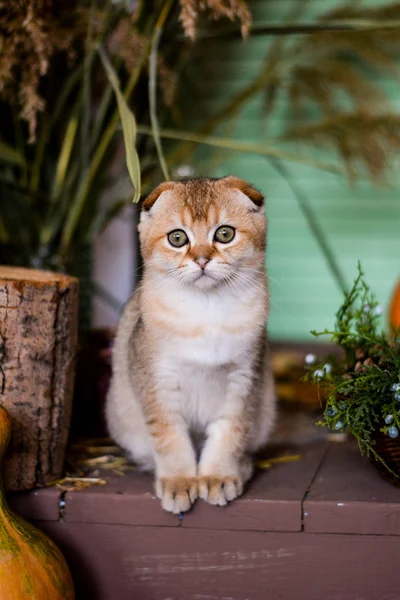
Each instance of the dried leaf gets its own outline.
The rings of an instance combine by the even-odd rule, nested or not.
[[[352,113],[344,113],[312,123],[291,128],[281,139],[296,141],[302,141],[322,147],[334,147],[345,164],[350,178],[354,178],[355,174],[364,169],[373,181],[381,180],[393,166],[400,150],[400,116],[393,114],[372,114],[365,111],[359,111]]]
[[[180,0],[181,9],[179,18],[182,24],[185,33],[188,38],[194,40],[196,35],[196,30],[200,14],[205,12],[208,17],[214,20],[218,20],[222,18],[226,18],[232,21],[238,19],[241,24],[241,31],[244,38],[248,36],[251,24],[251,15],[248,3],[244,0]]]
[[[271,468],[273,465],[299,461],[302,458],[301,455],[282,455],[282,456],[259,460],[255,462],[255,467],[260,470],[265,470]]]
[[[73,45],[76,40],[83,37],[87,22],[83,12],[79,14],[71,27],[71,10],[68,2],[61,2],[28,0],[24,2],[7,2],[0,12],[0,97],[19,107],[20,117],[28,123],[31,143],[35,140],[38,112],[44,111],[45,103],[39,91],[41,79],[47,74],[51,60],[58,52],[65,51],[71,59],[74,54]]]
[[[57,486],[60,490],[65,491],[79,491],[95,485],[107,485],[107,480],[99,478],[79,477],[66,477],[47,483],[46,486],[47,487]]]
[[[116,25],[108,41],[107,47],[110,54],[120,57],[123,61],[128,71],[132,72],[140,61],[148,46],[149,41],[148,37],[139,33],[134,29],[131,17],[122,17]]]

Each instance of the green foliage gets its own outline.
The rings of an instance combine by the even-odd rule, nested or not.
[[[134,117],[119,94],[118,82],[110,79],[109,70],[99,55],[99,45],[110,39],[119,23],[127,14],[123,6],[106,7],[96,10],[94,2],[81,4],[81,21],[70,19],[71,38],[76,38],[73,55],[76,60],[68,59],[59,52],[51,55],[47,78],[43,77],[41,94],[47,109],[34,114],[28,127],[21,114],[17,115],[14,96],[6,96],[0,108],[4,117],[0,129],[0,243],[8,246],[2,253],[11,253],[12,264],[62,270],[70,269],[77,246],[86,244],[100,232],[102,227],[127,204],[121,200],[121,191],[111,189],[125,177],[122,168],[115,179],[110,171],[118,148],[119,127],[120,117],[125,138],[126,122],[130,119],[129,148],[127,155],[128,170],[134,181],[135,191],[140,189],[140,170],[135,148]],[[109,192],[107,205],[104,209],[100,203],[102,193],[107,185]],[[24,62],[16,59],[16,72],[24,74]],[[118,101],[112,96],[113,87]],[[127,75],[120,71],[123,81]],[[10,262],[10,257],[6,256],[2,259]],[[122,64],[113,57],[117,65]]]
[[[321,424],[335,431],[348,430],[358,441],[361,452],[371,453],[388,467],[374,449],[374,435],[377,430],[387,435],[400,430],[400,330],[392,330],[389,336],[379,328],[381,309],[374,295],[365,281],[363,272],[359,263],[357,277],[350,292],[345,293],[343,303],[337,312],[334,331],[312,332],[316,336],[329,335],[331,341],[341,347],[342,353],[341,357],[329,356],[324,361],[310,365],[305,379],[310,380],[327,389],[327,400],[323,418]]]
[[[135,200],[189,159],[198,145],[205,144],[217,150],[254,153],[275,161],[292,161],[341,174],[385,179],[400,147],[400,120],[391,110],[380,78],[370,76],[375,71],[397,75],[397,60],[400,53],[398,26],[400,3],[394,2],[374,9],[338,3],[336,8],[305,27],[303,20],[308,2],[293,0],[282,24],[267,24],[267,32],[253,28],[251,35],[276,35],[260,62],[258,75],[213,115],[205,114],[196,132],[183,130],[185,101],[176,88],[188,88],[190,70],[197,83],[185,104],[207,106],[207,98],[200,95],[204,74],[198,74],[189,59],[195,38],[200,45],[208,35],[224,36],[224,29],[200,26],[203,12],[211,20],[226,18],[236,24],[236,36],[250,31],[252,3],[244,1],[156,0],[133,3],[90,0],[77,0],[72,12],[64,1],[58,8],[50,1],[45,8],[31,0],[26,3],[10,3],[0,18],[4,25],[0,35],[5,49],[0,84],[2,120],[0,128],[0,244],[9,244],[22,265],[66,269],[77,245],[90,242],[125,205],[130,193],[119,189],[128,180],[118,153],[123,138],[129,175],[133,184]],[[241,109],[260,93],[265,95],[265,118],[271,121],[273,111],[285,97],[291,110],[278,137],[256,144],[214,135],[220,126],[238,118]],[[339,283],[343,280],[326,241],[319,236],[316,224],[310,226]],[[336,150],[337,160],[315,158],[314,145]],[[304,197],[299,203],[306,216],[311,214]],[[293,148],[294,142],[312,151],[306,154]],[[107,188],[107,207],[99,203]]]
[[[133,202],[138,202],[140,198],[140,163],[136,148],[136,139],[137,127],[135,118],[128,106],[120,87],[116,73],[111,64],[103,48],[100,45],[99,51],[102,62],[105,68],[108,80],[112,87],[116,96],[123,133],[126,156],[126,162],[131,181],[134,187],[134,193]]]

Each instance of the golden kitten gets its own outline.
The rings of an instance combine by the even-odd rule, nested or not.
[[[252,472],[251,455],[266,443],[275,419],[275,400],[270,357],[267,347],[265,326],[268,309],[268,296],[265,269],[266,219],[262,194],[238,177],[225,177],[220,179],[199,179],[164,183],[157,187],[143,203],[139,228],[144,270],[142,285],[126,306],[119,325],[113,355],[113,376],[107,402],[107,419],[110,434],[142,468],[155,470],[156,492],[166,510],[176,513],[188,510],[198,496],[213,504],[223,505],[240,495]]]

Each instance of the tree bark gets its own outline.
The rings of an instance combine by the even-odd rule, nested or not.
[[[4,405],[13,419],[13,429],[12,440],[4,462],[4,483],[7,490],[20,490],[42,485],[61,476],[71,416],[75,358],[77,341],[78,281],[74,278],[59,274],[35,270],[0,266],[0,404]]]

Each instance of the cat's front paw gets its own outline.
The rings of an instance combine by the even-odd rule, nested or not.
[[[168,511],[176,514],[187,511],[198,497],[198,483],[195,477],[182,477],[161,477],[156,480],[156,494],[161,500],[162,507]]]
[[[203,475],[198,478],[199,493],[199,497],[212,504],[222,506],[233,500],[242,494],[243,490],[243,482],[241,477],[231,475],[223,476]]]

